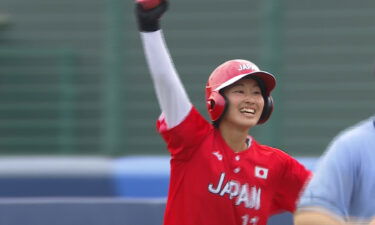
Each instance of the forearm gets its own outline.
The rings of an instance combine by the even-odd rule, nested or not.
[[[372,219],[368,220],[365,220],[361,219],[357,221],[356,219],[351,220],[351,221],[346,223],[345,225],[375,225],[375,217],[371,220]]]
[[[297,225],[346,225],[345,221],[339,217],[322,211],[317,211],[304,210],[300,211],[297,211],[294,215],[294,224]]]
[[[356,218],[352,218],[347,220],[338,216],[328,212],[323,209],[317,208],[313,208],[316,210],[303,210],[297,211],[294,215],[294,225],[375,225],[375,217],[370,221]]]

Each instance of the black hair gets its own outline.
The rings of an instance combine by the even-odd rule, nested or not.
[[[264,82],[261,78],[255,76],[253,77],[251,77],[251,76],[247,78],[255,80],[258,84],[259,88],[260,86],[261,93],[264,99],[266,98],[266,86]]]

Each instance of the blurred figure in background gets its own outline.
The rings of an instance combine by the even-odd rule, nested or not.
[[[330,225],[353,224],[369,224],[372,218],[371,225],[375,225],[375,120],[375,115],[347,129],[338,135],[331,143],[325,153],[320,160],[316,170],[312,179],[301,198],[294,219],[296,225]]]

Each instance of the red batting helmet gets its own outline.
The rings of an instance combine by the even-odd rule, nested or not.
[[[226,106],[226,102],[224,97],[219,93],[220,90],[228,86],[245,77],[249,77],[254,78],[261,84],[262,94],[265,102],[262,114],[257,124],[261,124],[267,121],[271,114],[273,110],[273,102],[272,98],[270,94],[276,85],[276,81],[273,75],[267,72],[261,70],[253,63],[249,61],[240,59],[236,59],[234,60],[230,60],[218,66],[211,74],[207,82],[206,87],[206,103],[209,114],[212,121],[217,121],[221,117],[224,112]]]

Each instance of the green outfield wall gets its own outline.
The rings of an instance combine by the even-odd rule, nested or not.
[[[146,65],[133,13],[133,1],[67,0],[63,1],[25,0],[1,0],[0,6],[3,24],[0,28],[0,155],[66,154],[125,155],[138,154],[166,154],[165,146],[155,129],[155,121],[160,112]],[[333,137],[341,130],[375,113],[375,77],[374,73],[375,51],[374,1],[326,1],[288,0],[284,1],[214,0],[173,0],[162,24],[169,48],[177,69],[193,103],[207,117],[204,102],[204,87],[207,77],[217,65],[229,59],[242,58],[251,60],[265,70],[275,73],[277,80],[277,89],[274,93],[275,107],[274,115],[267,125],[252,130],[254,137],[265,144],[281,148],[293,155],[320,155]]]

